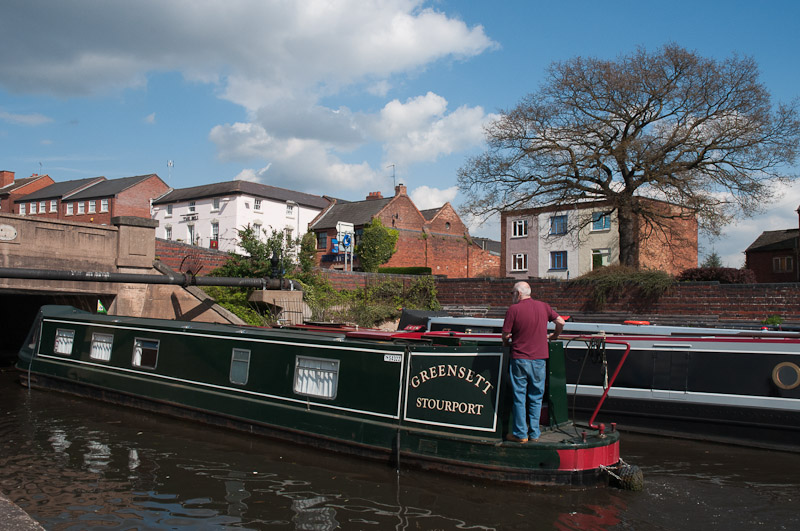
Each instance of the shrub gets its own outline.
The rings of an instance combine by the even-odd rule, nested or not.
[[[741,269],[721,267],[701,267],[684,270],[677,277],[677,281],[716,281],[725,284],[745,284],[756,283],[755,273],[749,269]]]
[[[608,300],[632,289],[639,290],[640,298],[653,300],[658,298],[674,284],[674,280],[668,273],[658,270],[641,270],[621,265],[614,265],[596,269],[569,282],[576,285],[589,285],[592,289],[593,301],[596,309],[602,309]]]

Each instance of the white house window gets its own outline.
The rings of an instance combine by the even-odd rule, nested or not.
[[[79,215],[85,213],[85,203],[83,202],[78,202],[77,205],[77,212]]]
[[[36,202],[32,202],[29,206],[30,214],[36,214],[37,212],[37,204]]]
[[[54,350],[55,354],[70,355],[72,352],[75,331],[70,329],[57,329],[55,339]]]
[[[212,209],[215,210],[219,210],[220,208],[220,198],[213,198],[212,203]]]
[[[172,216],[173,210],[173,206],[172,204],[168,204],[167,206],[166,204],[166,217],[168,217]]]
[[[194,245],[196,236],[195,229],[195,227],[192,223],[191,225],[187,225],[188,237],[188,243]]]
[[[216,240],[215,241],[219,239],[219,223],[217,222],[212,222],[211,225],[211,236],[212,240]]]
[[[611,224],[610,215],[606,213],[600,212],[594,212],[592,215],[592,231],[598,231],[609,230]]]
[[[567,270],[567,251],[556,251],[550,253],[550,270]]]
[[[262,234],[262,225],[258,223],[253,223],[253,228],[254,234],[257,239],[260,239]]]
[[[159,341],[146,339],[136,338],[134,342],[134,348],[133,352],[132,365],[136,367],[141,367],[154,369],[156,367],[159,347]]]
[[[554,216],[550,218],[550,235],[561,235],[567,233],[567,215],[560,215],[558,216]]]
[[[66,206],[66,215],[70,216],[73,215],[74,209],[74,204],[72,203],[67,203]]]
[[[232,355],[230,373],[229,379],[231,383],[245,385],[248,381],[250,358],[251,351],[247,350],[234,348],[232,351]]]
[[[592,270],[596,269],[610,265],[610,249],[606,248],[602,249],[592,249]]]
[[[512,227],[512,237],[526,237],[528,234],[528,221],[529,220],[525,219],[514,220]]]
[[[99,212],[104,213],[109,211],[109,199],[101,199],[101,208]]]
[[[105,361],[110,360],[113,343],[113,335],[109,334],[93,333],[92,336],[92,340],[90,358]]]
[[[165,226],[165,238],[168,240],[172,240],[173,235],[171,226],[167,226],[166,228]]]
[[[293,217],[294,215],[294,204],[290,203],[286,203],[286,217]]]
[[[50,210],[48,210],[52,213],[57,212],[57,199],[56,201],[55,199],[50,201]]]
[[[512,257],[512,271],[527,271],[528,267],[528,258],[527,254],[519,253],[521,254],[514,254]]]
[[[337,392],[338,382],[339,360],[333,360],[297,356],[294,379],[294,392],[300,395],[310,396],[328,399],[335,399]]]
[[[26,215],[26,205],[25,203],[21,203],[19,207],[19,211],[20,215]]]
[[[96,211],[96,201],[94,200],[92,200],[88,202],[88,213],[95,213]]]
[[[254,210],[259,211],[261,210],[262,199],[255,199],[254,202]]]
[[[46,203],[45,201],[41,201],[39,204],[39,212],[43,214],[44,213],[46,212]]]
[[[188,205],[188,210],[190,213],[194,213],[196,210],[196,202],[194,201],[190,201]]]

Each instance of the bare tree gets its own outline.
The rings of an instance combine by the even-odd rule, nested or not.
[[[651,54],[640,48],[635,53],[612,60],[580,57],[552,64],[542,86],[486,128],[488,151],[469,160],[459,171],[458,182],[467,199],[462,210],[479,217],[506,210],[551,205],[569,206],[589,201],[607,201],[611,212],[616,212],[619,223],[620,262],[636,267],[637,240],[642,233],[664,231],[667,219],[675,215],[697,217],[702,229],[714,235],[737,214],[751,215],[771,199],[775,184],[797,178],[790,167],[796,159],[800,129],[796,101],[772,107],[770,94],[760,82],[756,61],[735,55],[722,61],[705,58],[672,43]],[[656,199],[684,207],[679,210],[659,207],[659,202],[640,199]]]

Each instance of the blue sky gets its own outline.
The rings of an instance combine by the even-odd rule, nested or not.
[[[421,209],[450,202],[459,208],[456,170],[483,148],[483,125],[539,86],[549,63],[577,56],[613,58],[642,46],[654,50],[669,41],[720,60],[734,53],[754,57],[775,103],[800,97],[800,38],[795,26],[800,18],[800,3],[795,1],[568,1],[462,1],[366,0],[274,2],[263,0],[188,1],[6,0],[0,6],[0,169],[15,171],[19,177],[46,172],[58,182],[98,175],[114,178],[156,172],[175,189],[240,178],[307,192],[357,200],[374,190],[392,196],[394,183],[404,183]],[[784,188],[761,216],[736,222],[718,239],[701,238],[701,257],[715,250],[728,266],[741,267],[744,250],[762,231],[796,227],[800,185]],[[499,226],[493,220],[472,228],[472,234],[499,239]]]

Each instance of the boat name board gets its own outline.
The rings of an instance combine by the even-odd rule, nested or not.
[[[495,431],[497,421],[498,387],[502,357],[501,352],[486,354],[444,354],[411,352],[406,395],[405,420],[424,424],[482,431]]]

